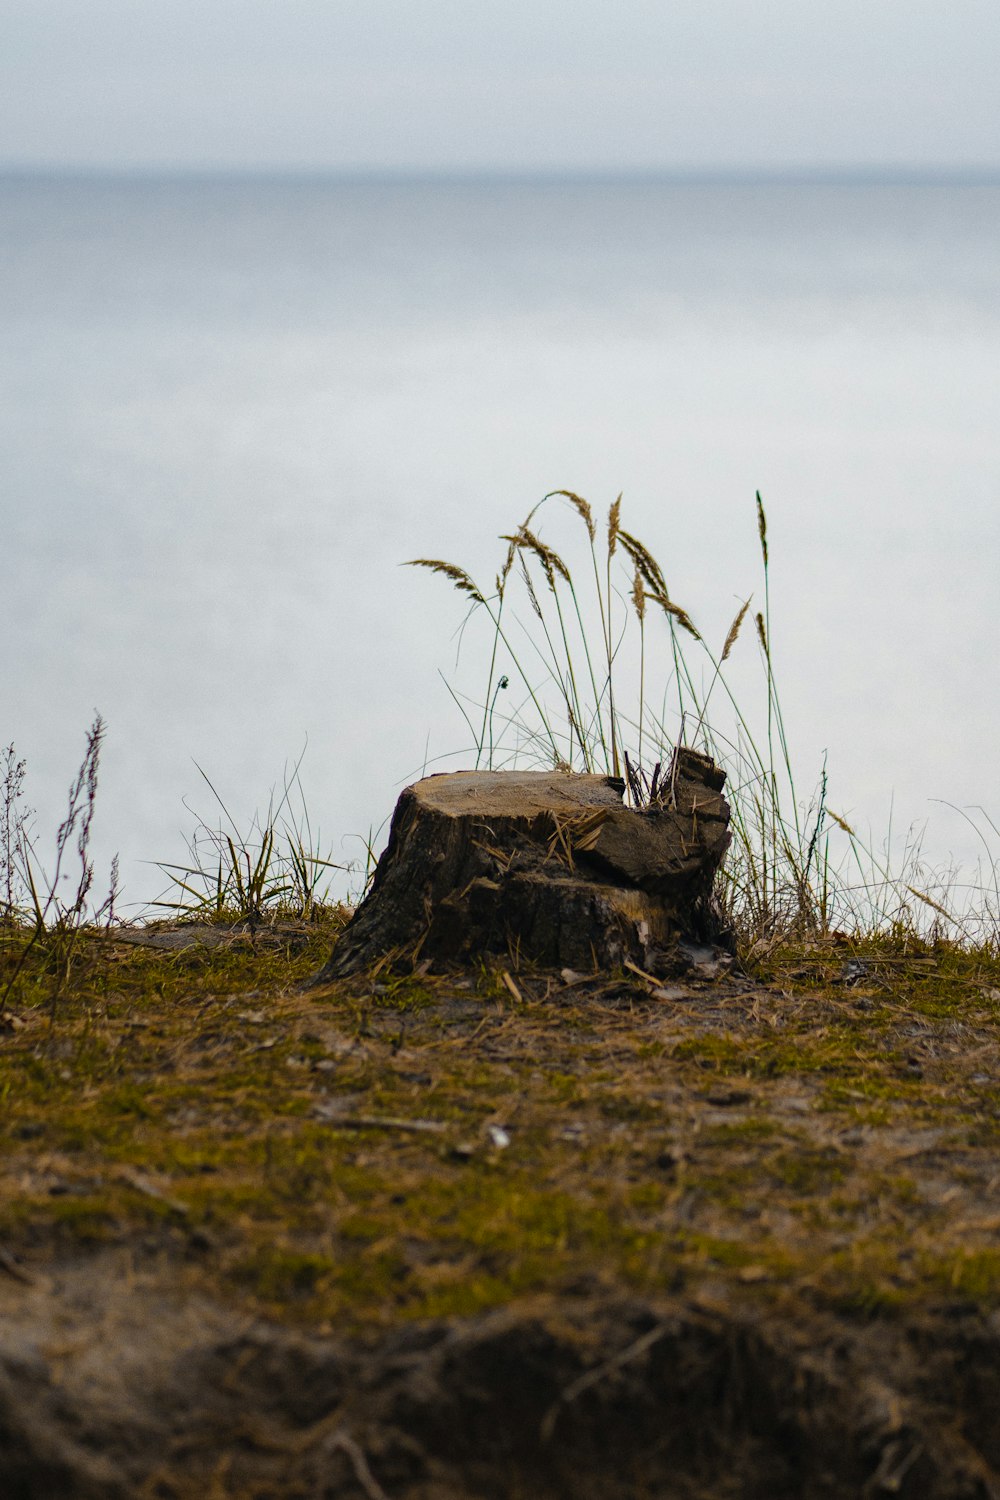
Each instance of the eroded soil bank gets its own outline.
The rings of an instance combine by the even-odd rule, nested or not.
[[[396,1500],[520,1497],[1000,1496],[1000,973],[993,964],[943,948],[912,953],[832,945],[759,955],[750,972],[686,959],[666,985],[629,975],[483,973],[360,977],[302,991],[328,949],[330,933],[277,929],[262,935],[165,935],[162,948],[103,937],[59,994],[45,965],[23,970],[0,1031],[4,1150],[0,1188],[0,1496],[8,1497],[383,1497]]]
[[[687,1300],[544,1299],[467,1319],[403,1324],[374,1338],[316,1337],[178,1293],[162,1267],[144,1272],[110,1255],[64,1268],[16,1301],[5,1294],[0,1390],[0,1459],[9,1500],[104,1500],[118,1496],[405,1497],[409,1500],[508,1500],[512,1497],[760,1497],[844,1496],[989,1497],[998,1493],[1000,1328],[969,1311],[861,1321],[789,1307],[764,1310],[714,1288]]]

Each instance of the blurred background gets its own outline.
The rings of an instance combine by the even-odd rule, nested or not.
[[[145,903],[165,885],[154,861],[181,859],[195,810],[215,816],[203,766],[238,821],[247,821],[298,758],[313,827],[336,861],[363,858],[405,783],[427,769],[470,764],[470,735],[440,673],[474,700],[487,666],[483,633],[456,636],[466,610],[442,580],[399,565],[411,557],[447,558],[490,585],[510,530],[549,489],[570,487],[603,511],[623,491],[623,521],[660,558],[671,590],[718,652],[740,600],[762,601],[754,491],[768,507],[774,662],[801,793],[811,794],[827,752],[830,804],[875,841],[922,824],[929,863],[975,860],[977,839],[951,804],[1000,811],[996,782],[1000,371],[1000,11],[984,1],[796,5],[790,0],[483,5],[446,1],[166,0],[154,9],[117,0],[0,0],[0,406],[3,633],[0,741],[24,757],[42,856],[52,841],[95,708],[108,722],[94,839],[98,885],[118,849],[128,902]],[[761,679],[750,629],[732,653],[736,690],[752,695]],[[578,522],[552,507],[543,534],[557,548]]]

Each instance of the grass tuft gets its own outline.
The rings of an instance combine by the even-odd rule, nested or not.
[[[188,841],[188,863],[157,862],[172,888],[152,905],[190,918],[230,919],[247,922],[252,930],[270,917],[284,915],[307,920],[329,902],[333,872],[348,869],[319,852],[319,833],[314,833],[300,774],[302,754],[289,774],[286,769],[281,797],[272,789],[265,815],[255,813],[249,825],[240,828],[208,774],[197,767],[216,804],[220,816],[214,824],[197,814],[196,829]]]
[[[677,744],[690,743],[711,756],[726,772],[734,842],[719,879],[717,897],[743,949],[795,937],[885,931],[996,942],[1000,933],[1000,882],[993,873],[996,912],[985,900],[976,916],[957,913],[941,881],[922,869],[919,839],[910,838],[897,858],[891,828],[883,850],[876,849],[828,805],[825,761],[808,796],[802,794],[800,768],[794,765],[775,673],[767,515],[761,494],[754,496],[764,604],[754,615],[761,687],[755,701],[738,700],[725,671],[739,648],[751,598],[742,603],[716,656],[684,607],[671,596],[664,570],[651,549],[623,524],[621,495],[609,507],[603,549],[590,503],[569,489],[547,494],[522,522],[501,538],[508,550],[491,595],[455,564],[421,559],[415,563],[448,577],[487,621],[485,690],[466,701],[449,686],[475,736],[475,765],[499,769],[526,764],[622,776],[631,805],[649,805],[663,790],[660,772]],[[582,558],[573,558],[573,538],[557,550],[542,532],[547,506],[561,499],[586,529]],[[501,691],[513,683],[518,689],[501,703]]]

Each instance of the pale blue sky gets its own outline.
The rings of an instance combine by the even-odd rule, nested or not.
[[[994,167],[1000,164],[1000,6],[993,0],[646,0],[285,0],[0,0],[0,165],[41,165],[360,169],[604,169],[617,170],[868,166]]]

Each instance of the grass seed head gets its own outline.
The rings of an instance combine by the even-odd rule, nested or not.
[[[551,496],[559,496],[565,498],[577,511],[587,528],[590,541],[594,542],[596,538],[596,527],[593,517],[592,509],[588,502],[582,497],[573,492],[566,490],[555,490],[545,497],[547,500]]]
[[[690,634],[697,642],[703,639],[686,610],[676,604],[663,594],[656,593],[651,596],[656,604],[669,616],[677,620],[678,624]]]
[[[620,531],[620,517],[622,496],[620,493],[609,509],[608,530],[608,553],[609,559],[614,555]]]
[[[513,564],[516,549],[512,541],[508,547],[507,553],[501,569],[496,578],[496,590],[498,597],[502,599],[507,579]]]
[[[756,491],[756,503],[759,535],[761,550],[765,568],[768,564],[767,529],[766,516],[760,493]]]
[[[641,573],[649,591],[653,594],[669,597],[666,583],[661,568],[646,546],[631,534],[619,527],[617,538],[635,566]]]
[[[508,541],[512,547],[528,550],[536,556],[541,564],[551,589],[555,590],[555,574],[561,576],[567,584],[572,585],[572,579],[568,568],[560,556],[543,542],[526,525],[522,525],[514,536],[505,535],[501,539]]]
[[[542,610],[528,569],[522,553],[519,552],[518,557],[523,580],[532,610],[540,621],[544,618]]]
[[[641,622],[645,616],[645,609],[646,593],[642,573],[640,569],[636,567],[633,580],[632,599],[637,617]]]
[[[764,618],[762,612],[758,612],[755,616],[755,620],[759,641],[766,658],[770,660],[769,651],[769,646]]]
[[[736,616],[730,628],[726,638],[720,660],[720,664],[727,660],[737,639],[749,606],[750,597],[743,604]]]
[[[906,887],[907,891],[951,923],[955,923],[956,919],[946,907],[925,892],[909,884]]]
[[[434,560],[421,558],[407,561],[405,565],[423,567],[447,577],[452,581],[456,589],[469,595],[475,603],[485,604],[485,599],[468,573],[459,567],[441,560]]]

